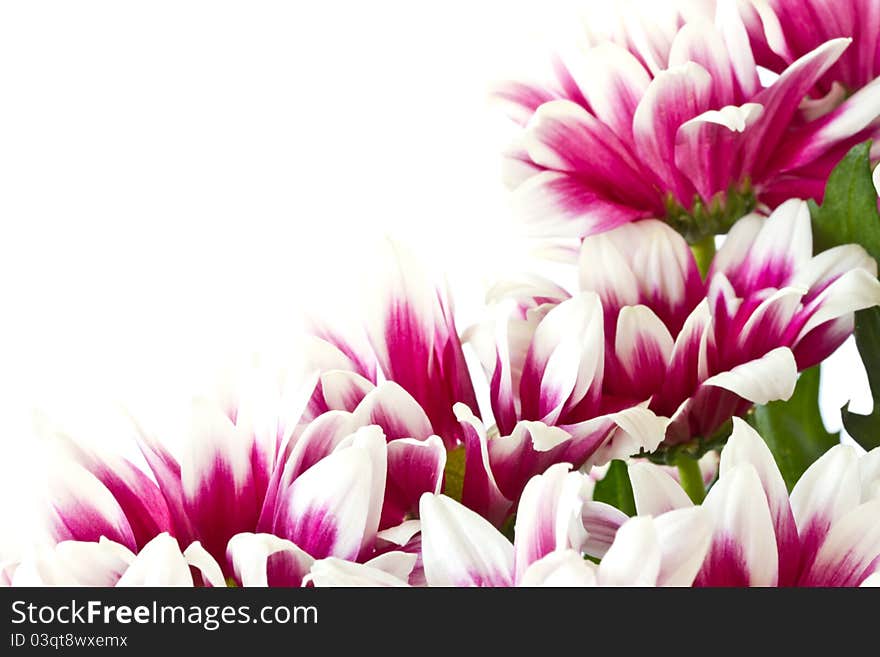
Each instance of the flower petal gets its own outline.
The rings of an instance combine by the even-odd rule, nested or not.
[[[298,587],[303,585],[303,580],[314,562],[313,558],[291,541],[269,534],[240,533],[233,537],[229,542],[227,549],[228,560],[232,565],[235,578],[241,586],[250,587],[282,586],[287,587]]]
[[[652,518],[647,517],[635,517],[630,519],[620,527],[612,545],[598,567],[598,579],[601,586],[655,586],[660,573],[661,563],[661,554],[658,534]]]
[[[797,378],[797,366],[793,353],[787,347],[779,347],[759,358],[737,366],[728,371],[717,374],[705,380],[703,385],[722,388],[756,404],[765,404],[771,401],[789,399],[793,393]]]
[[[591,501],[586,501],[583,505],[581,520],[583,527],[587,534],[587,538],[580,547],[585,554],[601,559],[608,551],[620,526],[628,520],[628,516],[617,508],[603,502]]]
[[[333,556],[353,560],[374,541],[378,526],[385,486],[386,464],[386,447],[385,438],[380,428],[371,426],[357,430],[350,445],[340,448],[314,465],[295,480],[283,495],[280,502],[282,508],[276,529],[279,536],[290,540],[315,558]]]
[[[362,426],[373,424],[381,426],[388,440],[399,438],[413,438],[424,440],[433,434],[433,429],[426,413],[414,398],[402,387],[391,380],[382,383],[365,396],[354,412],[356,422]]]
[[[603,370],[603,316],[599,297],[591,293],[584,293],[563,302],[549,311],[537,327],[524,364],[520,387],[523,419],[540,421],[553,425],[564,412],[581,403],[589,403],[600,395]]]
[[[430,586],[513,586],[513,568],[514,554],[513,545],[486,520],[481,516],[446,496],[426,493],[420,501],[420,516],[422,524],[422,546],[425,575]]]
[[[880,564],[880,500],[875,500],[859,506],[837,520],[832,526],[810,566],[801,579],[800,584],[804,586],[858,586],[873,573]]]
[[[697,586],[775,586],[778,581],[778,562],[777,549],[772,518],[759,476],[752,464],[740,464],[727,471],[710,490],[702,506],[713,514],[714,526],[712,543],[705,561],[695,581]]]
[[[409,586],[406,581],[380,569],[366,564],[355,563],[332,557],[328,557],[315,562],[306,578],[306,582],[311,582],[317,587],[405,587]]]
[[[633,490],[636,508],[638,515],[645,515],[658,516],[673,510],[694,506],[687,494],[675,480],[660,467],[643,460],[635,460],[629,464],[628,470]]]
[[[183,552],[183,556],[188,565],[198,570],[202,580],[201,584],[205,586],[218,587],[226,587],[226,582],[219,564],[202,546],[200,542],[196,541],[188,546]]]
[[[654,522],[661,554],[660,570],[657,579],[657,586],[680,587],[691,586],[703,563],[712,539],[712,521],[710,512],[700,506],[670,511],[656,517]]]
[[[675,139],[679,128],[682,124],[709,109],[712,81],[710,74],[699,64],[689,62],[683,65],[661,71],[652,80],[634,114],[633,123],[634,140],[636,149],[644,159],[647,166],[657,174],[679,202],[690,204],[693,190],[674,164]]]
[[[767,445],[758,433],[743,420],[735,417],[733,421],[733,431],[721,454],[719,473],[721,477],[739,464],[749,464],[754,467],[763,487],[774,524],[779,564],[779,584],[785,586],[794,584],[799,566],[800,544],[797,526],[793,515],[785,482]]]
[[[826,452],[805,471],[793,488],[790,498],[792,511],[798,527],[801,543],[802,571],[807,570],[830,529],[841,518],[859,505],[861,494],[861,489],[858,465],[858,456],[853,447],[837,444]]]
[[[530,565],[523,574],[517,585],[524,587],[597,587],[596,566],[587,561],[577,552],[573,550],[562,550],[550,553]]]
[[[426,492],[439,493],[442,486],[447,453],[439,436],[432,436],[425,440],[407,438],[389,441],[387,448],[388,473],[380,527],[384,528],[400,524],[408,515],[417,513],[420,496]]]
[[[518,581],[529,565],[554,551],[580,547],[586,538],[581,515],[586,493],[590,486],[588,477],[578,472],[570,472],[569,464],[555,464],[542,474],[531,478],[524,488],[518,507],[514,532],[515,566],[515,576]]]
[[[123,545],[132,551],[137,550],[137,545],[129,522],[118,502],[104,485],[92,474],[75,462],[64,461],[55,464],[49,478],[49,495],[48,524],[50,533],[54,540],[97,541],[102,537]]]
[[[161,533],[141,549],[127,570],[117,582],[116,586],[123,587],[129,586],[190,587],[194,585],[189,566],[182,553],[176,540],[166,533]]]

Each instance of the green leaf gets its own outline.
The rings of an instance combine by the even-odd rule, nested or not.
[[[855,333],[856,343],[866,369],[873,400],[874,407],[870,415],[865,416],[850,412],[847,404],[841,411],[844,426],[847,432],[867,451],[880,446],[880,404],[876,401],[880,399],[880,309],[876,307],[860,311],[856,314]]]
[[[625,462],[618,460],[613,460],[604,478],[596,484],[593,495],[594,500],[610,504],[630,516],[634,516],[636,512],[633,491]]]
[[[853,147],[830,175],[821,207],[810,201],[815,252],[819,252],[838,245],[853,243],[859,244],[876,260],[880,261],[880,215],[877,208],[877,192],[873,184],[870,157],[871,141]],[[864,416],[850,412],[847,405],[841,412],[844,426],[849,434],[867,450],[880,445],[880,309],[875,307],[857,312],[855,326],[856,343],[867,372],[875,408],[870,415]]]
[[[808,467],[830,448],[839,443],[839,435],[827,432],[822,421],[818,405],[820,375],[818,365],[801,373],[792,397],[787,401],[776,401],[763,406],[757,406],[748,419],[765,440],[774,456],[787,485],[790,490]]]
[[[853,147],[832,172],[827,182],[822,207],[810,202],[814,240],[814,249],[817,253],[842,244],[858,243],[876,260],[880,261],[880,216],[877,209],[877,192],[873,184],[870,157],[871,141]]]

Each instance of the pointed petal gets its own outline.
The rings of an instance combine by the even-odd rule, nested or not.
[[[413,438],[424,440],[433,434],[433,429],[426,413],[418,403],[403,387],[392,381],[387,381],[382,383],[367,395],[354,412],[357,423],[361,425],[375,424],[381,427],[389,440],[400,438]]]
[[[567,300],[550,310],[537,327],[525,362],[519,391],[522,405],[522,418],[554,424],[563,412],[587,400],[597,398],[600,393],[603,365],[603,319],[601,305],[597,294],[585,293]]]
[[[804,201],[792,199],[779,206],[766,220],[752,219],[742,228],[734,227],[713,262],[711,274],[724,273],[733,285],[739,296],[744,297],[748,294],[766,288],[780,288],[784,286],[796,270],[811,260],[813,244],[809,208]]]
[[[335,410],[354,411],[360,402],[376,387],[371,381],[356,373],[342,370],[333,370],[320,374],[320,387],[328,409]]]
[[[880,564],[880,500],[875,500],[856,507],[833,524],[808,570],[802,577],[800,584],[806,586],[859,586]]]
[[[571,70],[572,75],[590,107],[602,123],[611,127],[618,137],[628,143],[632,141],[633,116],[639,103],[649,86],[651,79],[648,73],[635,57],[624,48],[611,42],[604,42],[586,51]]]
[[[166,533],[162,533],[145,545],[119,580],[116,585],[120,587],[131,586],[189,587],[193,586],[193,581],[190,571],[189,565],[184,558],[176,540]]]
[[[219,587],[226,587],[226,582],[221,569],[216,560],[201,546],[200,542],[195,541],[186,548],[183,553],[183,557],[188,565],[195,568],[199,571],[204,586]]]
[[[604,123],[599,120],[580,105],[566,100],[558,100],[541,105],[528,125],[523,142],[532,161],[544,168],[575,174],[590,180],[590,184],[608,191],[610,196],[622,198],[632,198],[635,205],[652,204],[655,194],[645,179],[639,165],[620,138]]]
[[[585,488],[589,486],[587,477],[578,472],[570,472],[569,464],[556,464],[547,469],[545,473],[531,478],[522,493],[518,507],[514,532],[515,566],[515,576],[518,581],[529,565],[553,551],[580,547],[586,538],[581,515],[586,493]]]
[[[635,399],[648,399],[653,392],[661,387],[666,374],[667,365],[671,357],[674,345],[674,341],[667,328],[652,310],[644,305],[622,307],[618,317],[614,348],[616,359],[620,366],[619,370],[607,373],[606,386],[610,391],[625,391]]]
[[[695,581],[698,586],[776,586],[778,579],[778,558],[773,522],[761,481],[754,467],[749,464],[741,464],[729,470],[710,490],[702,506],[713,515],[714,525],[712,543],[705,561]]]
[[[137,546],[130,524],[119,504],[107,488],[93,475],[80,465],[69,461],[62,461],[55,466],[49,478],[49,504],[48,515],[49,531],[55,541],[73,540],[80,541],[97,541],[103,536],[134,551]]]
[[[790,496],[791,506],[798,528],[801,541],[802,569],[807,569],[832,526],[846,514],[859,505],[861,493],[857,454],[852,446],[836,445],[826,452],[807,469],[795,485]]]
[[[484,518],[444,495],[434,495],[425,493],[420,503],[420,516],[422,524],[422,546],[425,573],[429,586],[513,586],[513,546]]]
[[[668,189],[672,191],[677,200],[691,203],[692,191],[674,165],[675,136],[682,124],[709,109],[712,79],[708,72],[698,64],[689,61],[687,64],[659,72],[651,82],[634,115],[633,124],[635,147],[644,159],[646,165],[662,179]]]
[[[774,524],[778,552],[780,579],[780,585],[793,585],[799,564],[800,542],[785,483],[771,452],[760,435],[743,420],[735,417],[733,421],[733,432],[722,452],[720,461],[719,472],[722,477],[733,468],[741,464],[749,464],[754,467],[763,487]]]
[[[517,217],[527,231],[528,236],[538,238],[577,238],[603,232],[634,220],[650,217],[656,213],[652,208],[638,208],[606,196],[603,190],[591,187],[578,177],[565,173],[553,171],[543,171],[530,177],[518,185],[514,192],[512,202],[517,213]]]
[[[611,231],[585,239],[580,254],[579,281],[582,290],[596,292],[599,296],[606,316],[613,318],[623,306],[646,305],[657,315],[674,335],[680,330],[685,320],[705,294],[704,286],[693,256],[685,240],[669,226],[657,220],[645,220],[623,226]]]

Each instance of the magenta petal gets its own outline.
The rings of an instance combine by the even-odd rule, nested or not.
[[[442,487],[444,470],[446,462],[446,452],[441,439],[437,436],[432,436],[423,441],[407,438],[389,441],[388,446],[388,472],[385,496],[380,524],[380,529],[392,527],[417,514],[419,499],[424,492],[439,493]]]

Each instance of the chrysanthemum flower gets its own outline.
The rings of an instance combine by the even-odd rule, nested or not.
[[[714,22],[703,11],[683,12],[671,8],[666,20],[639,30],[637,21],[627,20],[610,37],[585,39],[584,48],[556,62],[556,84],[508,83],[497,94],[524,128],[508,154],[510,182],[516,186],[516,200],[532,233],[570,255],[577,239],[639,219],[652,218],[666,220],[693,243],[713,234],[726,232],[737,219],[761,203],[772,208],[791,197],[822,199],[827,175],[852,145],[871,136],[873,123],[880,113],[880,82],[862,88],[819,119],[810,120],[800,109],[814,88],[852,46],[849,37],[821,41],[787,65],[774,82],[763,87],[746,29],[732,0],[720,0]],[[868,38],[854,47],[865,47]]]
[[[194,404],[192,428],[179,462],[162,443],[143,433],[140,446],[153,478],[124,458],[104,458],[67,440],[70,458],[61,462],[51,482],[49,527],[53,540],[95,542],[104,537],[138,554],[156,535],[167,532],[186,546],[196,541],[221,565],[224,575],[242,582],[243,572],[253,574],[252,565],[244,565],[240,553],[262,554],[262,580],[278,584],[298,584],[314,559],[331,556],[364,561],[412,541],[418,530],[417,522],[404,522],[422,493],[440,491],[446,454],[440,437],[420,434],[428,421],[412,400],[388,399],[399,389],[387,384],[366,397],[353,413],[332,410],[317,417],[295,438],[291,437],[298,413],[284,425],[272,415],[258,415],[250,405],[219,405],[203,400]],[[376,421],[405,436],[386,435]],[[310,391],[295,408],[302,409]]]
[[[501,405],[492,401],[497,423],[490,435],[478,415],[479,411],[447,295],[425,278],[420,266],[399,251],[384,293],[372,309],[381,320],[367,329],[373,351],[378,355],[378,371],[390,380],[376,384],[355,370],[359,362],[369,361],[369,354],[352,358],[358,341],[344,339],[325,329],[319,331],[325,350],[336,351],[335,363],[349,370],[332,369],[321,372],[318,391],[309,404],[316,412],[331,409],[351,412],[383,428],[390,439],[405,436],[422,439],[434,432],[441,436],[452,459],[464,459],[462,480],[455,485],[455,496],[500,526],[513,511],[527,481],[554,463],[598,463],[655,448],[662,438],[665,424],[651,412],[634,404],[609,404],[600,397],[603,378],[602,312],[597,295],[588,295],[562,303],[538,323],[510,340],[526,340],[510,348],[526,347],[519,360],[506,367],[504,376],[492,381],[493,390],[500,387],[509,394]],[[366,415],[359,410],[369,403],[375,409]],[[408,495],[410,516],[418,513]],[[404,476],[388,474],[392,484]],[[432,452],[422,451],[423,458],[433,458]]]
[[[496,416],[504,423],[512,408],[520,412],[531,407],[516,400],[530,389],[509,376],[525,361],[529,346],[521,334],[588,293],[598,297],[605,320],[593,328],[604,343],[604,376],[592,399],[601,399],[600,406],[644,404],[659,416],[670,418],[663,443],[668,446],[713,436],[730,417],[744,413],[752,404],[790,397],[799,371],[816,364],[832,353],[852,333],[854,311],[880,303],[880,285],[876,278],[876,262],[858,245],[839,246],[813,257],[809,210],[804,202],[793,200],[782,205],[769,217],[749,215],[735,225],[713,261],[705,282],[700,276],[693,255],[682,237],[657,219],[635,222],[585,239],[580,253],[580,287],[587,292],[561,302],[549,298],[546,289],[530,292],[518,288],[518,309],[530,306],[525,320],[517,309],[507,323],[508,345],[500,341],[494,350],[480,349],[492,382],[491,397]],[[556,416],[542,417],[543,406],[531,420],[557,421]],[[597,347],[590,345],[591,358],[598,358]]]
[[[704,586],[858,586],[880,567],[880,448],[861,456],[856,448],[844,445],[833,447],[809,467],[789,494],[771,453],[761,437],[742,420],[735,419],[733,434],[721,454],[719,480],[710,490],[701,507],[711,512],[714,524],[712,544],[694,584]],[[672,478],[651,463],[637,462],[629,467],[638,513],[651,515],[693,506],[690,499]]]

